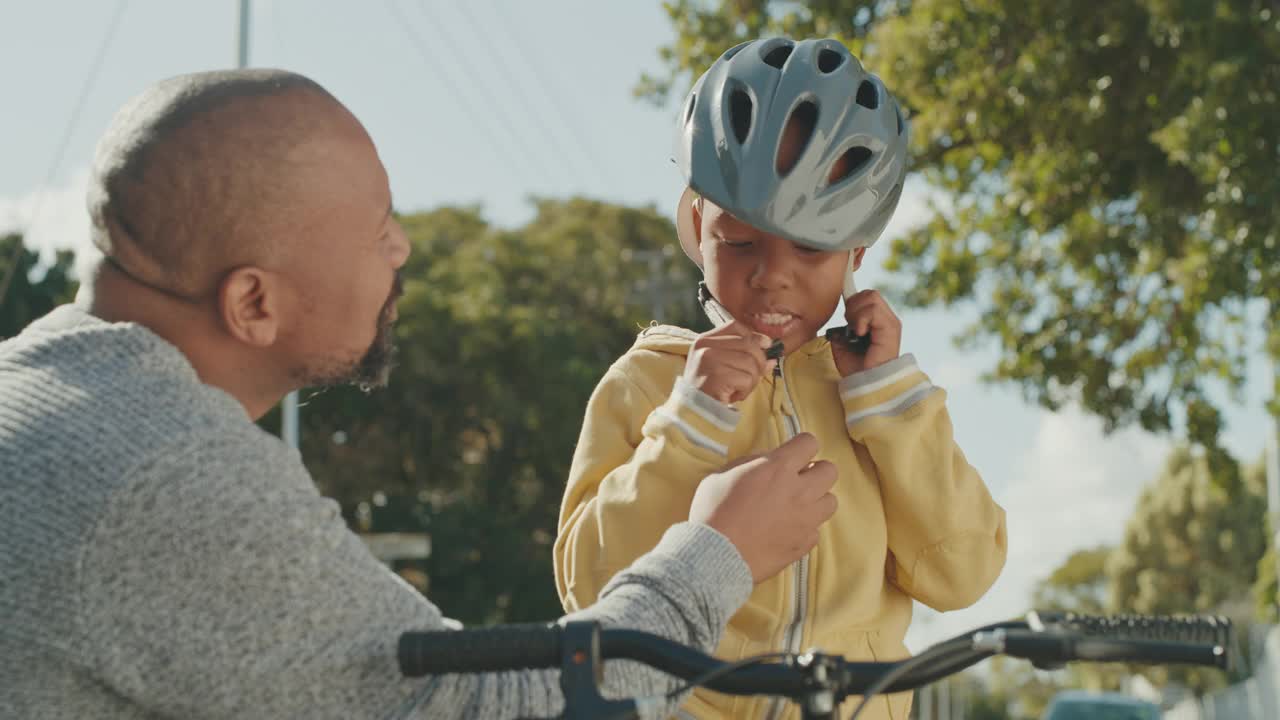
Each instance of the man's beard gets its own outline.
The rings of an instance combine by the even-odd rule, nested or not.
[[[312,373],[305,385],[317,388],[345,385],[354,385],[366,392],[388,385],[397,352],[395,344],[393,312],[396,304],[403,292],[403,282],[401,274],[397,272],[388,298],[379,314],[376,334],[368,349],[358,361],[346,367],[331,367],[330,369]]]

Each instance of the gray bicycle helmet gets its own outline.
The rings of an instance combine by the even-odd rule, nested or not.
[[[796,41],[781,37],[745,42],[726,51],[697,81],[682,106],[676,134],[674,159],[688,185],[676,212],[681,244],[695,262],[701,262],[690,209],[696,193],[703,196],[750,225],[810,248],[831,251],[871,246],[884,230],[898,203],[906,173],[908,127],[898,106],[879,78],[872,74],[838,41],[827,39]],[[805,113],[813,129],[793,166],[781,172],[777,168],[778,147],[788,121],[795,113]],[[842,177],[829,178],[835,163],[847,154],[848,168]]]

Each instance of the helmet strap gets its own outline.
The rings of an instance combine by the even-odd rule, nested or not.
[[[704,281],[699,281],[697,290],[699,303],[709,320],[717,327],[725,326],[734,320],[726,309],[714,297]]]
[[[851,250],[849,253],[848,265],[844,280],[843,291],[843,295],[846,299],[857,293],[857,289],[854,276],[855,268],[855,254],[856,250]]]

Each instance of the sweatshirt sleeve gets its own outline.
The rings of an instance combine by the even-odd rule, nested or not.
[[[917,600],[939,611],[971,606],[991,587],[1003,567],[1007,552],[1006,512],[994,501],[978,472],[968,462],[954,440],[952,423],[945,405],[946,391],[933,385],[909,354],[883,365],[848,376],[839,384],[849,435],[868,449],[878,472],[885,507],[892,560],[889,564],[890,581]]]
[[[738,412],[677,378],[669,397],[652,399],[616,365],[605,376],[590,398],[561,508],[554,558],[557,589],[566,611],[578,610],[592,604],[611,577],[653,547],[668,527],[687,519],[692,497],[703,478],[725,466],[729,442],[739,420]]]

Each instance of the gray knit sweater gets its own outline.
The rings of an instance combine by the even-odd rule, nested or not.
[[[376,560],[345,526],[335,503],[319,495],[297,453],[254,425],[233,397],[200,381],[178,349],[139,325],[105,323],[74,306],[63,306],[0,346],[0,718],[492,718],[556,713],[563,702],[555,671],[402,679],[396,663],[396,641],[403,630],[443,628],[440,611]],[[610,583],[599,604],[582,614],[612,625],[648,630],[706,649],[713,648],[726,621],[751,592],[751,573],[727,539],[703,525],[674,526],[656,549]],[[629,667],[609,671],[610,694],[650,695],[673,687],[667,677]]]

